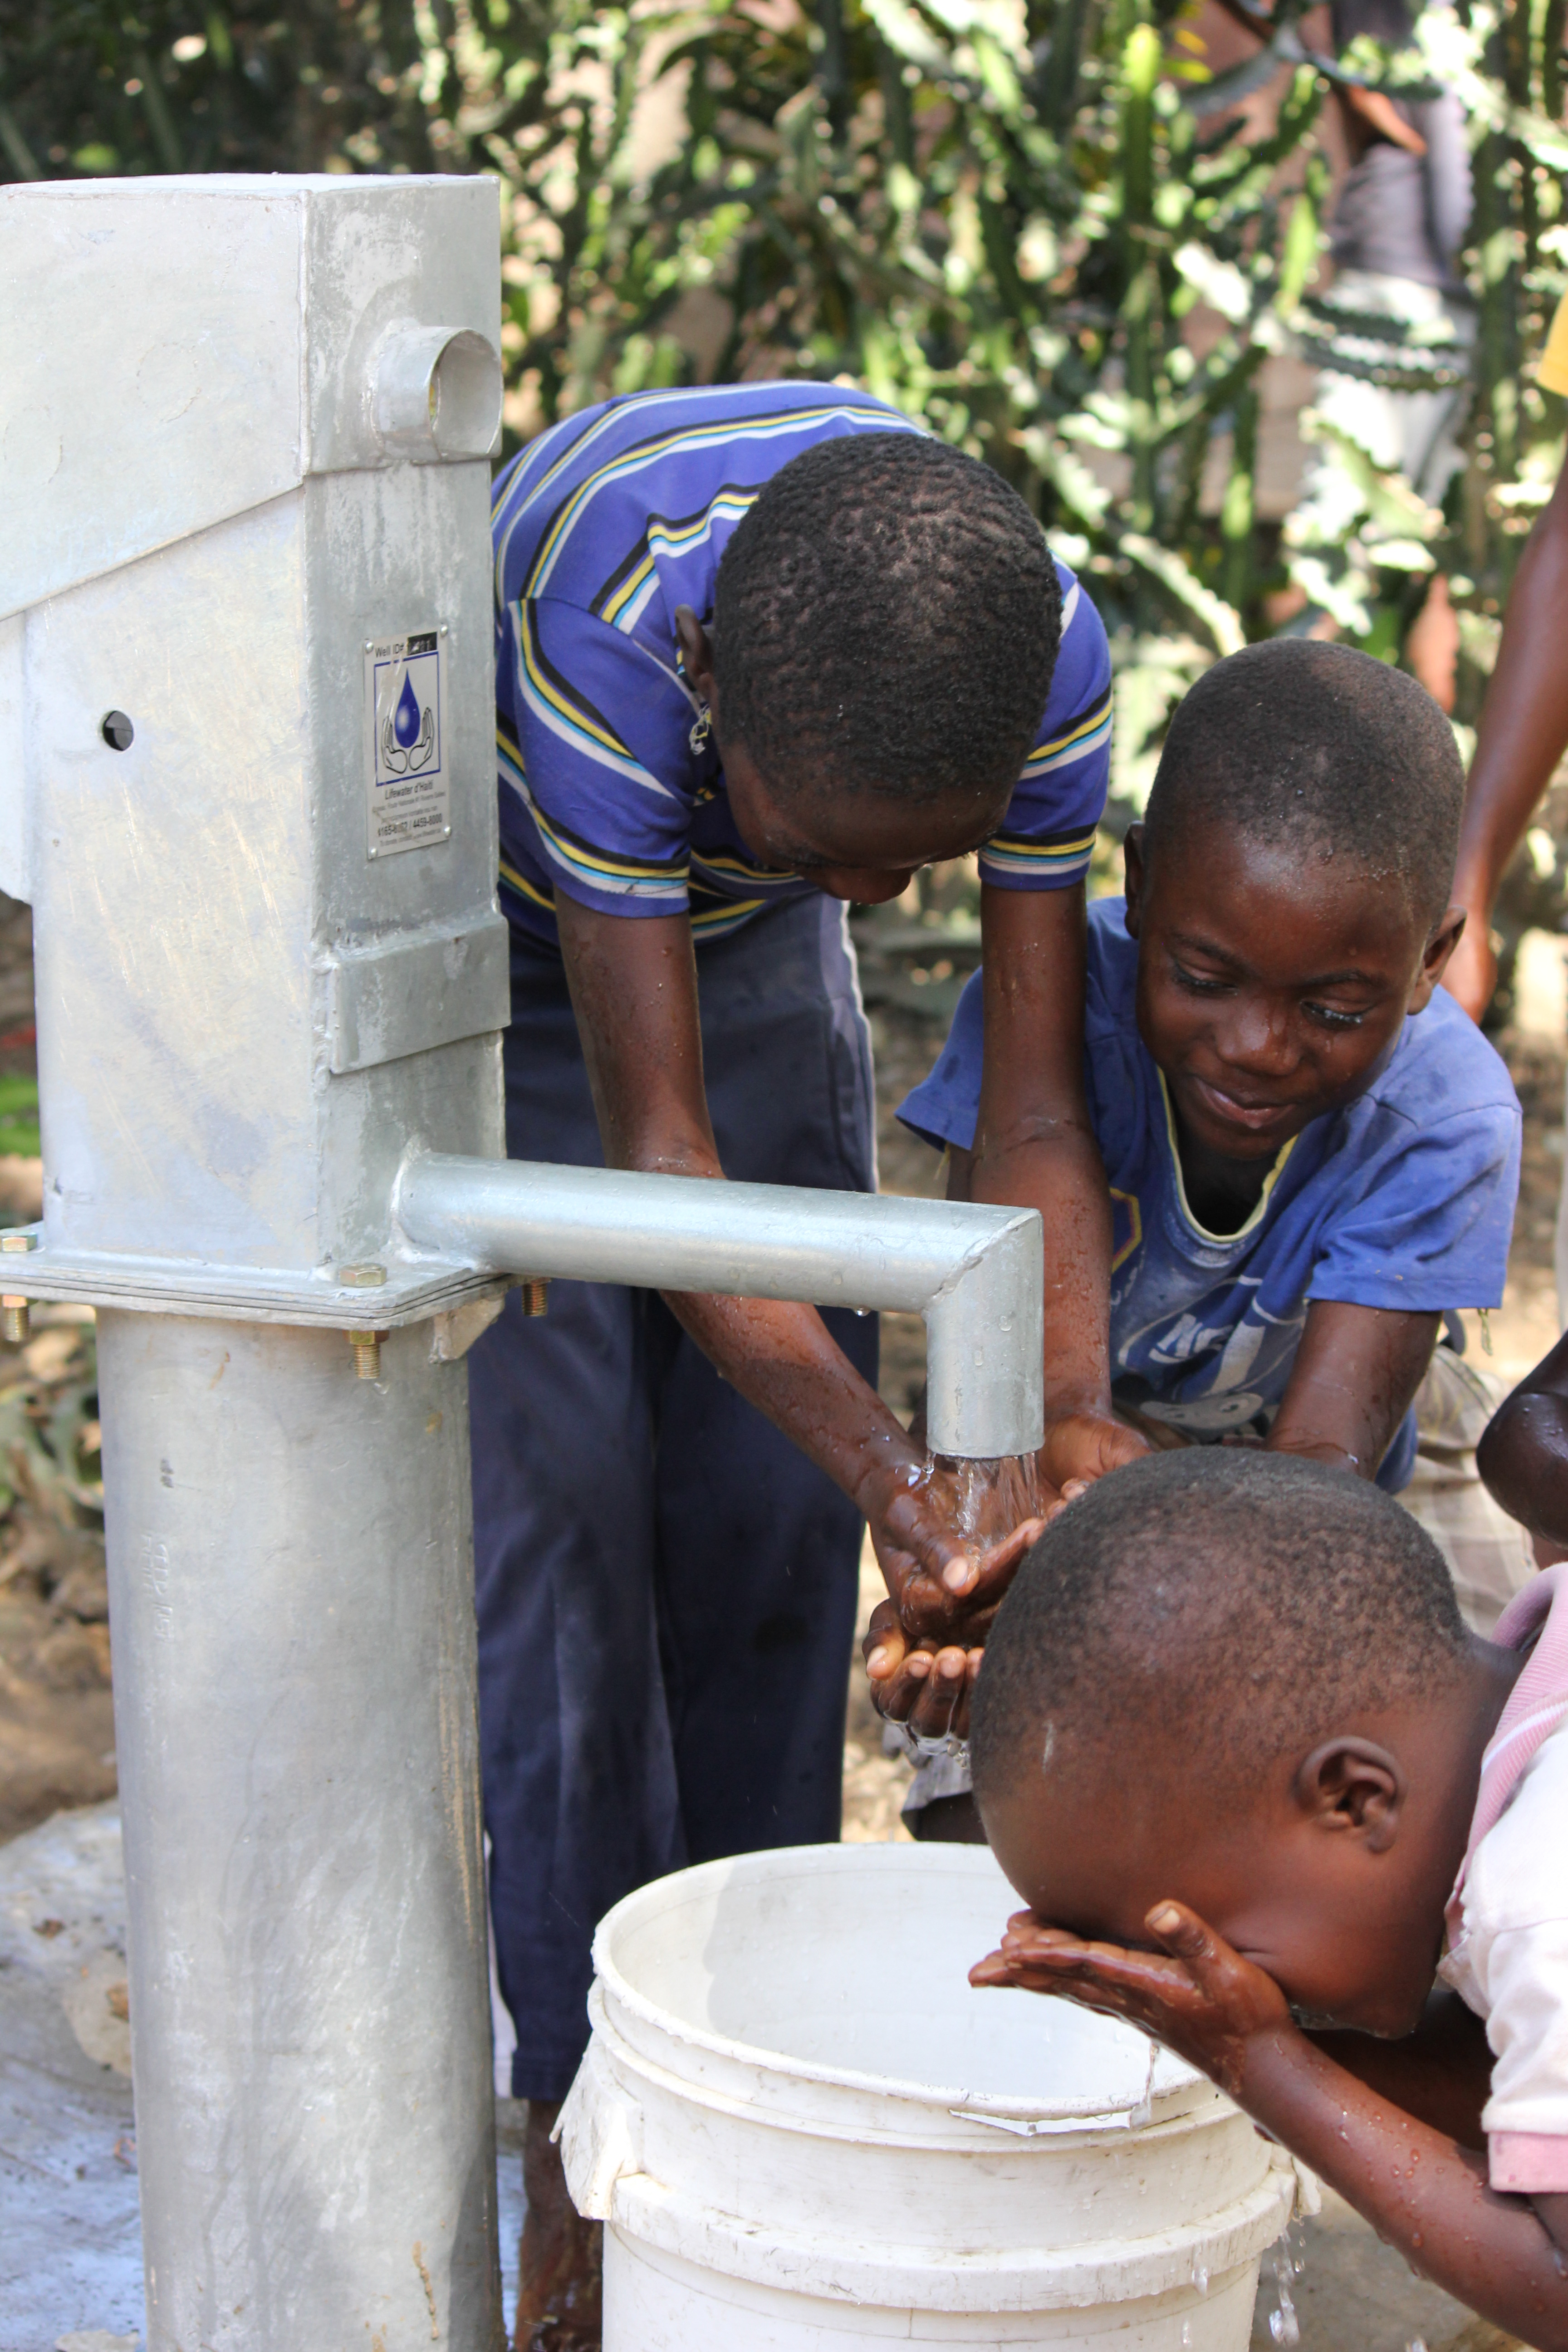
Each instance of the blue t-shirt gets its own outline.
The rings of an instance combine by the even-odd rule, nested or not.
[[[518,931],[553,946],[553,891],[615,916],[690,914],[698,942],[729,933],[765,906],[812,888],[794,873],[758,866],[732,822],[722,772],[710,740],[695,752],[689,740],[699,705],[679,667],[674,613],[683,604],[710,622],[716,573],[730,535],[770,476],[814,443],[847,434],[923,429],[868,394],[818,383],[769,383],[640,394],[588,408],[548,430],[500,475],[493,497],[502,907]],[[1064,596],[1062,644],[1040,731],[999,831],[980,855],[984,879],[1005,888],[1060,888],[1082,880],[1107,793],[1111,675],[1104,627],[1070,573],[1058,565]]]
[[[1257,1206],[1237,1233],[1216,1236],[1199,1224],[1186,1202],[1166,1084],[1139,1034],[1134,1006],[1139,948],[1126,931],[1122,901],[1104,898],[1089,909],[1085,1078],[1089,1116],[1106,1168],[1114,1213],[1109,1328],[1114,1398],[1200,1442],[1270,1423],[1285,1391],[1312,1300],[1429,1313],[1500,1304],[1520,1173],[1521,1113],[1505,1065],[1453,1000],[1439,987],[1425,1013],[1408,1019],[1385,1070],[1354,1102],[1310,1124],[1279,1154]],[[948,1041],[930,1077],[904,1098],[899,1118],[932,1144],[973,1147],[984,1064],[980,975],[965,986]],[[1393,1442],[1377,1483],[1394,1492],[1409,1480],[1416,1444],[1413,1412]]]

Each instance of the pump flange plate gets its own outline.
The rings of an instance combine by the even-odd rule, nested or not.
[[[50,1247],[40,1225],[6,1233],[7,1248],[0,1257],[0,1287],[15,1297],[114,1309],[321,1328],[393,1329],[435,1318],[478,1300],[500,1297],[518,1279],[436,1259],[387,1264],[385,1283],[373,1289],[342,1284],[328,1270],[314,1274]]]

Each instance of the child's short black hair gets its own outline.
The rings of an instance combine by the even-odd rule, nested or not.
[[[1412,677],[1346,646],[1304,638],[1277,638],[1243,650],[1217,663],[1199,679],[1174,713],[1146,811],[1147,841],[1152,856],[1184,818],[1214,819],[1263,841],[1290,844],[1320,857],[1344,856],[1404,884],[1413,908],[1435,924],[1449,902],[1465,780],[1452,729],[1436,702]]]
[[[1346,1470],[1254,1450],[1194,1447],[1153,1455],[1101,1478],[1055,1519],[1026,1558],[988,1639],[973,1708],[972,1762],[977,1795],[1002,1797],[1043,1759],[1160,1770],[1157,1756],[1186,1776],[1254,1775],[1293,1748],[1301,1753],[1326,1731],[1447,1683],[1458,1670],[1468,1642],[1445,1561],[1429,1537],[1394,1499]]]
[[[905,431],[837,437],[803,451],[768,481],[729,541],[717,575],[714,617],[716,674],[723,733],[742,742],[771,788],[786,795],[802,783],[834,791],[864,786],[928,805],[961,790],[1003,790],[1018,777],[1044,713],[1059,643],[1062,593],[1042,530],[1020,497],[991,468],[939,440]]]

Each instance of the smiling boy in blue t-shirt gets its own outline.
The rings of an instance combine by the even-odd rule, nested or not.
[[[1101,899],[1089,912],[1085,1079],[1090,1122],[1105,1164],[1115,1219],[1109,1316],[1112,1392],[1118,1407],[1161,1444],[1243,1440],[1340,1465],[1397,1492],[1409,1480],[1417,1444],[1413,1407],[1446,1310],[1500,1303],[1519,1175],[1521,1115],[1504,1064],[1437,983],[1464,922],[1448,902],[1464,777],[1447,721],[1415,680],[1344,646],[1284,638],[1247,649],[1208,671],[1176,712],[1147,810],[1128,837],[1126,907]],[[984,971],[968,985],[937,1066],[900,1108],[904,1123],[952,1155],[950,1195],[964,1198],[981,1097]],[[889,1633],[875,1676],[889,1713],[909,1712],[887,1687],[893,1675],[931,1682],[921,1720],[957,1688],[961,1653],[922,1664]]]

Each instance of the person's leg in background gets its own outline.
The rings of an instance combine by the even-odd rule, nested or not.
[[[1431,507],[1440,507],[1453,475],[1463,462],[1458,440],[1472,394],[1468,381],[1429,392],[1400,390],[1328,367],[1319,373],[1311,405],[1319,422],[1363,449],[1382,470],[1399,472]],[[1341,269],[1321,307],[1326,320],[1339,314],[1342,332],[1363,356],[1373,348],[1392,370],[1430,355],[1468,377],[1476,330],[1475,313],[1431,285],[1384,272]],[[1340,549],[1353,536],[1363,515],[1363,488],[1331,437],[1312,445],[1299,498],[1286,526],[1285,543],[1308,557]],[[1415,676],[1447,712],[1454,708],[1459,626],[1446,579],[1435,573],[1405,633],[1405,650]],[[1308,606],[1306,592],[1297,589],[1269,598],[1271,625],[1282,628]],[[1339,625],[1319,608],[1310,634],[1336,636]]]
[[[1459,438],[1470,405],[1471,387],[1468,382],[1447,390],[1399,394],[1404,444],[1402,472],[1428,506],[1441,508],[1452,479],[1464,462]],[[1452,714],[1457,696],[1457,666],[1460,644],[1459,622],[1444,573],[1433,572],[1420,610],[1405,634],[1405,650],[1411,670],[1447,713]],[[1437,289],[1411,287],[1405,299],[1413,320],[1427,333],[1446,329],[1450,341],[1436,347],[1440,356],[1468,371],[1478,326],[1475,310],[1447,299]]]

